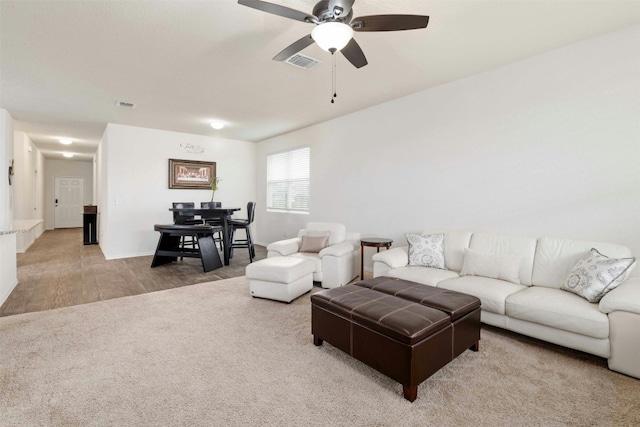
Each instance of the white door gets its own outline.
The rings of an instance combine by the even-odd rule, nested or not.
[[[83,227],[82,213],[84,197],[84,183],[82,178],[70,177],[55,177],[54,180],[55,181],[54,228],[62,228]]]

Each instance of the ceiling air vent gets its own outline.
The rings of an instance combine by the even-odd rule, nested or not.
[[[130,108],[130,109],[135,108],[135,104],[127,102],[121,101],[116,101],[116,105],[117,107]]]
[[[286,62],[292,65],[302,68],[307,69],[311,69],[318,65],[320,62],[310,57],[305,56],[301,54],[295,54],[286,60]]]

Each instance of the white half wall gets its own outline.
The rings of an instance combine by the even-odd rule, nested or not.
[[[84,198],[83,205],[93,204],[93,179],[94,177],[92,161],[80,161],[49,159],[45,159],[45,222],[46,230],[52,230],[55,226],[54,222],[55,208],[55,177],[75,177],[82,178],[84,182]]]
[[[257,187],[256,242],[267,243],[292,235],[307,221],[338,221],[366,236],[382,236],[394,239],[394,245],[406,245],[404,233],[443,229],[461,229],[606,241],[628,245],[636,256],[640,254],[640,28],[638,25],[434,88],[259,143],[257,152],[258,182]],[[308,216],[266,212],[266,156],[271,153],[307,145],[311,147],[311,212]],[[366,254],[365,267],[371,267],[370,254]]]
[[[214,200],[222,202],[223,207],[234,207],[243,208],[239,216],[246,218],[246,206],[248,201],[255,201],[256,195],[255,153],[256,144],[247,142],[120,125],[108,124],[97,153],[100,198],[98,204],[100,214],[99,229],[99,243],[106,258],[111,259],[154,254],[159,235],[154,229],[154,224],[169,224],[173,222],[173,214],[168,210],[174,202],[194,202],[198,207],[200,203],[211,199],[211,190],[168,189],[169,177],[169,158],[217,162],[217,176],[222,178]]]
[[[16,236],[15,234],[9,234],[5,235],[0,235],[0,306],[4,303],[18,283],[17,274]]]
[[[12,194],[13,190],[8,181],[6,173],[13,160],[14,140],[13,119],[6,110],[0,109],[0,169],[2,179],[0,179],[0,232],[11,230],[13,217],[12,212],[13,205],[12,200]],[[16,239],[15,234],[4,234],[0,233],[0,306],[4,303],[17,284]]]

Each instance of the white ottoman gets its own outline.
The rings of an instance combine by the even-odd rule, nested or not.
[[[311,261],[293,257],[271,257],[249,264],[246,268],[246,276],[249,280],[250,294],[254,297],[264,298],[286,302],[288,303],[307,292],[313,288],[313,279],[314,265]]]

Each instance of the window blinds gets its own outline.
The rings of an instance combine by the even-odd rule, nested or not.
[[[270,155],[267,158],[267,209],[282,211],[299,212],[309,212],[310,202],[310,148],[306,148]]]

